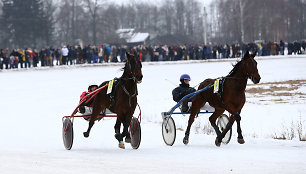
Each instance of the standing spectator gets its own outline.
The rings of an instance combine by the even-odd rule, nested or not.
[[[217,57],[217,48],[218,48],[216,43],[213,43],[213,48],[212,46],[213,51],[212,49],[213,53],[213,57],[212,55],[213,59],[216,59]]]
[[[26,56],[28,60],[28,65],[30,69],[32,65],[33,67],[33,57],[36,56],[33,52],[31,48],[28,48],[26,51]]]
[[[272,56],[273,55],[277,55],[277,46],[275,42],[271,45]]]
[[[29,58],[30,56],[28,52],[28,48],[27,47],[24,51],[25,57],[25,68],[29,68],[28,67],[30,68],[30,63]]]
[[[23,49],[19,49],[17,51],[19,52],[20,58],[19,60],[20,66],[22,69],[25,61],[25,53]]]
[[[54,55],[55,54],[56,61],[56,65],[62,64],[61,63],[61,47],[58,47],[55,51]]]
[[[1,51],[1,55],[3,56],[1,56],[3,59],[3,64],[5,64],[5,69],[8,69],[9,67],[9,59],[10,61],[8,54],[9,49],[7,48],[2,50]]]
[[[42,48],[39,53],[39,58],[41,62],[41,66],[43,67],[46,66],[45,58],[46,56],[45,52],[45,48]]]
[[[270,40],[267,44],[267,56],[270,56],[272,54],[272,50],[271,52],[272,48],[272,43]]]
[[[174,54],[173,47],[171,46],[168,47],[169,55],[169,60],[172,61],[174,60]]]
[[[285,44],[282,39],[280,42],[280,46],[279,44],[280,48],[280,54],[283,55],[284,55]]]
[[[297,54],[301,54],[301,44],[297,41],[295,41],[294,44],[294,53]]]
[[[219,59],[223,58],[222,53],[223,55],[223,46],[222,45],[218,45],[217,48],[218,54],[217,55],[217,59]]]
[[[91,53],[92,57],[93,63],[98,63],[99,58],[98,57],[98,48],[95,46],[93,46],[91,50],[92,50],[92,55]]]
[[[121,61],[125,61],[126,59],[126,50],[127,46],[125,45],[123,45],[120,50],[120,57]]]
[[[69,51],[65,45],[64,45],[61,51],[62,51],[62,64],[65,65],[67,64],[68,56]]]
[[[188,50],[188,56],[186,60],[193,60],[194,58],[194,49],[192,45],[189,45]]]
[[[53,67],[54,65],[55,55],[55,51],[56,51],[53,47],[53,46],[50,47],[51,55],[51,63]]]
[[[83,64],[84,62],[83,54],[82,49],[80,45],[78,45],[76,49],[77,64]]]
[[[200,59],[200,49],[199,45],[195,45],[194,50],[195,55],[195,59],[198,60]]]
[[[257,46],[258,52],[258,56],[262,56],[263,48],[262,43],[258,43],[256,44]]]
[[[204,55],[205,59],[211,59],[211,46],[208,44],[206,44],[205,49],[205,54],[204,52],[205,56]]]
[[[103,62],[103,46],[102,45],[100,46],[99,47],[98,53],[99,63],[101,63]]]
[[[304,54],[306,54],[306,41],[305,39],[302,43],[302,47],[304,51]]]
[[[34,52],[35,56],[33,56],[33,66],[36,67],[37,67],[37,66],[39,62],[39,54],[37,50],[38,49],[33,49],[33,54]]]
[[[288,42],[288,55],[292,55],[293,51],[294,51],[294,47],[292,42]]]
[[[91,63],[92,58],[91,53],[91,47],[89,44],[86,48],[85,46],[85,59],[87,63]]]
[[[241,47],[242,53],[242,55],[244,55],[248,49],[249,49],[247,44],[244,42],[243,42]]]
[[[10,69],[14,68],[18,68],[18,64],[20,55],[19,54],[16,49],[13,49],[13,50],[10,55]]]
[[[4,60],[3,56],[4,57],[3,53],[3,49],[1,49],[0,52],[0,68],[2,71],[3,68]]]
[[[117,48],[114,44],[111,48],[111,62],[118,62],[117,55]]]
[[[0,69],[3,70],[3,59],[4,58],[0,57]]]
[[[49,48],[47,46],[45,49],[45,54],[46,58],[45,56],[46,62],[46,66],[53,66],[52,61],[51,52]]]
[[[237,54],[236,46],[234,42],[233,42],[231,46],[232,48],[232,56],[230,57],[235,58]]]
[[[226,54],[225,58],[230,58],[230,45],[228,44],[226,44]]]
[[[71,46],[69,46],[68,53],[68,59],[70,63],[70,65],[76,64],[74,63],[75,57],[75,51],[73,47]],[[67,63],[68,65],[68,62]]]

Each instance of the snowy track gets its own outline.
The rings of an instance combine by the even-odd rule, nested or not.
[[[161,112],[169,110],[174,104],[171,97],[171,91],[174,87],[169,81],[178,82],[177,78],[183,73],[189,73],[192,78],[191,85],[195,85],[206,78],[214,78],[227,75],[236,60],[232,59],[228,61],[216,62],[180,62],[172,64],[166,63],[143,63],[144,80],[139,86],[139,103],[141,107],[143,119],[142,125],[142,140],[139,150],[134,150],[129,146],[124,150],[117,148],[113,127],[116,119],[106,119],[96,123],[92,130],[91,136],[87,139],[82,137],[82,132],[86,130],[88,123],[81,118],[75,120],[74,128],[75,132],[75,140],[71,151],[65,150],[62,141],[61,133],[62,126],[61,119],[63,115],[69,115],[77,104],[80,94],[90,83],[99,83],[121,75],[120,66],[67,67],[42,70],[16,71],[8,71],[0,72],[0,95],[2,99],[0,103],[1,110],[0,123],[0,168],[1,174],[14,174],[69,173],[73,174],[96,173],[176,173],[290,173],[301,174],[306,172],[306,143],[298,141],[296,137],[289,142],[271,139],[272,134],[282,131],[282,126],[290,126],[291,122],[296,122],[301,118],[306,125],[306,115],[305,100],[283,103],[269,102],[269,95],[265,99],[264,105],[250,95],[242,112],[242,129],[247,144],[241,145],[236,142],[236,126],[233,127],[233,136],[230,143],[219,148],[214,145],[215,135],[206,135],[196,129],[197,125],[208,121],[209,115],[198,118],[193,126],[190,137],[190,143],[186,147],[182,142],[184,132],[178,130],[175,144],[171,147],[164,145],[161,133]],[[306,80],[306,57],[293,57],[287,58],[281,57],[276,59],[272,58],[259,58],[258,67],[263,83],[293,80]],[[188,117],[174,117],[178,128],[186,128]],[[305,84],[301,84],[297,94],[306,93]]]

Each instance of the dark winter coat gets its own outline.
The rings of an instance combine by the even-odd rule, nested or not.
[[[172,91],[173,99],[174,101],[179,102],[184,96],[196,91],[195,89],[184,83],[181,84]]]

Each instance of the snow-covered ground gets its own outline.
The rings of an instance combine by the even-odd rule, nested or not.
[[[195,86],[206,78],[214,78],[227,75],[232,68],[231,64],[235,63],[238,59],[229,59],[223,60],[143,63],[144,80],[139,86],[139,94],[138,98],[142,111],[142,140],[139,150],[134,150],[127,144],[125,150],[118,148],[117,142],[113,136],[115,119],[105,119],[95,124],[88,139],[83,138],[82,133],[87,129],[88,123],[81,118],[75,119],[74,128],[75,135],[72,150],[68,151],[64,148],[62,140],[62,116],[71,114],[78,102],[80,94],[91,84],[99,84],[104,81],[121,76],[122,63],[110,66],[101,65],[85,66],[70,66],[21,70],[0,71],[0,95],[2,99],[0,103],[0,168],[1,174],[13,174],[70,173],[74,174],[95,173],[196,173],[306,173],[306,142],[302,142],[296,137],[291,140],[276,140],[271,137],[278,137],[293,130],[296,136],[298,122],[303,123],[304,131],[306,135],[306,109],[305,105],[306,85],[306,56],[295,56],[281,57],[261,57],[257,58],[259,72],[262,78],[261,85],[253,85],[249,80],[248,90],[253,88],[272,89],[279,89],[279,93],[289,92],[289,96],[275,95],[268,91],[260,95],[252,92],[247,93],[247,102],[242,111],[242,129],[246,142],[243,146],[237,143],[236,124],[233,128],[233,136],[230,144],[219,147],[214,146],[215,135],[206,135],[202,128],[208,124],[208,115],[203,115],[197,118],[191,131],[189,144],[185,146],[182,142],[184,131],[178,130],[175,144],[171,147],[164,145],[161,133],[161,111],[167,111],[176,103],[172,101],[171,91],[179,83],[178,79],[181,74],[186,73],[190,74],[192,79],[191,85]],[[177,127],[185,130],[189,116],[174,116]],[[290,80],[302,80],[291,88],[289,84],[281,84],[289,89],[281,88],[276,82],[286,82]]]

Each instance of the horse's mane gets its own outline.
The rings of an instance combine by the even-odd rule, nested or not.
[[[238,61],[234,64],[233,65],[232,64],[233,68],[229,73],[227,76],[229,77],[234,75],[238,70],[241,64],[241,62],[243,60],[239,60],[241,61]]]

